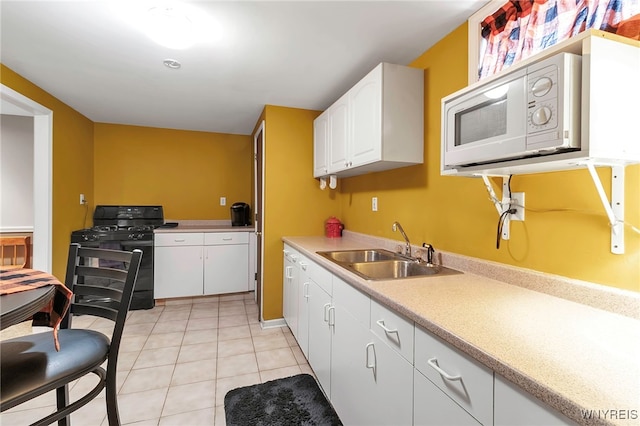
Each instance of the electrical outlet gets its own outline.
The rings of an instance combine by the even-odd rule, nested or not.
[[[378,201],[377,197],[372,197],[372,202],[371,206],[373,212],[378,211]]]
[[[85,194],[84,196],[84,194],[80,194],[79,199],[80,205],[82,205],[86,204]]]
[[[221,206],[225,206],[226,204],[226,197],[220,197],[220,204]]]
[[[510,215],[510,220],[515,221],[525,221],[525,192],[515,192],[511,194],[512,205],[513,203],[513,208],[517,209],[517,213]]]

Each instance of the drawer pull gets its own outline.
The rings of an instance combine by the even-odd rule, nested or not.
[[[386,333],[398,333],[398,329],[390,329],[387,327],[386,326],[383,319],[379,320],[376,321],[376,322],[385,332]]]
[[[299,264],[301,267],[301,269],[306,271],[307,269],[307,265],[308,267],[307,263],[301,261]]]
[[[174,239],[174,242],[185,242],[185,239]]]
[[[463,378],[459,375],[451,375],[446,372],[439,367],[437,363],[437,357],[436,359],[435,357],[428,360],[428,365],[438,372],[441,376],[450,381],[460,380]]]
[[[223,237],[222,240],[225,241],[231,241],[234,239],[231,237]]]

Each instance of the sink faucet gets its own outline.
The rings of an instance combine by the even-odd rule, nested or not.
[[[399,222],[395,221],[392,226],[392,229],[394,232],[399,230],[405,241],[405,247],[404,254],[407,256],[411,257],[411,247],[409,239],[404,231],[404,230]]]
[[[432,245],[427,243],[423,243],[422,246],[423,247],[427,249],[427,264],[433,264],[433,259],[434,251],[435,251]]]

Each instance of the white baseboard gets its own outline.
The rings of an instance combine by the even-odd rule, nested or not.
[[[268,320],[264,320],[260,322],[261,328],[264,329],[274,328],[279,327],[283,327],[287,326],[286,322],[283,317],[282,319]]]

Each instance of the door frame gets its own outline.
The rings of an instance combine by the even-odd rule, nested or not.
[[[264,204],[265,170],[264,166],[265,162],[265,120],[262,120],[253,136],[254,144],[254,208],[256,219],[259,214],[259,220],[254,220],[256,236],[256,260],[258,268],[256,278],[256,296],[258,307],[258,318],[261,323],[264,321],[263,316],[263,299],[264,255]],[[258,161],[261,163],[261,185],[258,189]],[[259,135],[261,135],[261,155],[259,160],[258,158],[258,143]],[[260,197],[260,203],[257,202]],[[261,206],[260,210],[257,209]]]
[[[52,273],[52,175],[53,111],[45,107],[3,84],[0,84],[1,113],[10,112],[14,115],[20,115],[33,117],[34,121],[33,137],[34,151],[33,165],[34,173],[34,211],[32,263],[32,268]]]

